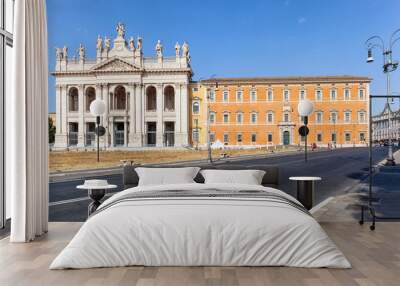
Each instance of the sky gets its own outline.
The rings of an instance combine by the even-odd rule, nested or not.
[[[124,0],[47,0],[49,59],[49,70],[53,72],[55,64],[55,47],[69,46],[69,55],[75,53],[81,42],[86,48],[86,54],[90,59],[95,57],[97,35],[107,36],[114,40],[116,36],[115,27],[118,22],[124,22],[126,31],[126,38],[140,35],[143,39],[143,49],[145,56],[154,56],[156,40],[161,40],[164,47],[164,55],[175,55],[174,45],[177,41],[181,43],[185,41],[189,44],[194,80],[215,75],[220,77],[259,76],[302,76],[347,75],[368,76],[372,78],[371,94],[386,94],[386,78],[382,71],[382,50],[374,50],[375,63],[366,64],[367,51],[364,43],[370,36],[379,35],[384,39],[386,46],[392,33],[400,27],[400,0],[244,0],[240,1],[204,0],[200,1],[190,0],[148,0],[144,1]],[[55,111],[55,79],[50,75],[49,80],[49,111]],[[400,70],[392,73],[392,91],[400,93]],[[400,40],[393,48],[394,61],[400,59]],[[382,110],[384,102],[380,100],[373,103],[373,114]],[[392,106],[397,109],[400,103],[396,101]]]

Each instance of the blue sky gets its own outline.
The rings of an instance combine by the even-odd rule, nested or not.
[[[112,0],[47,0],[49,44],[49,68],[51,72],[54,68],[55,56],[54,47],[68,45],[70,56],[83,42],[88,57],[94,57],[96,40],[98,34],[115,38],[115,25],[120,21],[126,25],[126,38],[139,35],[143,37],[143,48],[146,56],[155,55],[154,47],[158,38],[163,42],[165,55],[174,55],[174,46],[176,41],[189,43],[195,80],[215,74],[220,77],[253,76],[276,76],[341,75],[346,74],[368,76],[374,78],[371,87],[371,93],[385,93],[385,79],[381,68],[382,60],[381,51],[375,50],[376,61],[368,66],[365,62],[366,54],[364,43],[367,38],[376,34],[387,40],[395,29],[400,28],[400,0],[394,0],[266,0],[252,1],[184,0],[174,1],[148,0],[144,1]],[[54,79],[50,75],[49,86],[49,110],[55,111],[55,94]],[[400,70],[392,73],[393,91],[400,91]],[[393,53],[395,59],[400,59],[400,40],[395,47]],[[381,108],[383,102],[376,102],[373,107],[375,112]]]

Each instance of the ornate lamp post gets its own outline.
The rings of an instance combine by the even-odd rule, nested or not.
[[[103,100],[97,99],[90,104],[90,113],[94,116],[96,116],[96,132],[95,132],[97,136],[97,162],[99,162],[99,137],[104,135],[105,133],[105,128],[102,126],[100,126],[100,116],[102,116],[105,112],[105,104]]]
[[[210,91],[207,90],[207,115],[206,113],[207,119],[207,141],[208,159],[209,163],[212,163],[212,156],[211,143],[210,136],[211,132],[210,123]],[[216,79],[215,81],[215,88],[213,92],[218,90],[218,83]],[[214,79],[216,75],[215,74],[211,76],[210,79]],[[214,96],[215,98],[215,93]]]
[[[388,152],[388,156],[386,160],[386,165],[396,165],[393,156],[391,126],[391,115],[390,104],[389,100],[393,102],[393,98],[391,98],[391,90],[390,73],[396,70],[398,66],[398,62],[392,60],[392,48],[395,43],[400,39],[400,34],[399,36],[400,29],[395,30],[390,37],[389,45],[386,49],[383,39],[379,36],[373,36],[368,39],[365,43],[366,47],[368,51],[367,58],[367,63],[372,63],[374,60],[372,53],[373,48],[379,48],[382,50],[383,60],[383,71],[386,76],[387,101],[388,109],[388,145],[389,143]]]
[[[307,136],[309,132],[309,130],[307,126],[308,122],[308,117],[313,111],[314,107],[313,103],[309,100],[305,99],[306,100],[301,100],[298,105],[298,111],[300,115],[304,118],[304,125],[299,128],[299,134],[305,137],[305,162],[307,162]]]

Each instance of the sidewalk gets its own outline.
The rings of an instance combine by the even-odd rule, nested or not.
[[[373,177],[373,186],[372,190],[373,194],[373,203],[377,216],[392,217],[400,217],[400,150],[394,154],[394,155],[397,166],[379,166],[379,170]],[[338,196],[333,198],[325,205],[313,214],[319,222],[345,221],[358,221],[360,217],[360,203],[368,203],[368,196],[369,180],[367,179],[344,195]]]

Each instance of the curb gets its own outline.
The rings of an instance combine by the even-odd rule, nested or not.
[[[362,184],[366,184],[368,179],[369,179],[369,173],[362,178],[360,180],[358,183],[356,183],[348,188],[344,191],[345,194],[354,193],[356,192],[357,188],[359,188]],[[373,171],[372,177],[381,172],[380,171],[381,167],[385,167],[384,163],[386,160],[386,158],[384,158],[375,165],[371,166],[377,170],[374,173]],[[396,150],[393,154],[394,157],[397,153],[400,154],[400,149],[398,150]]]

